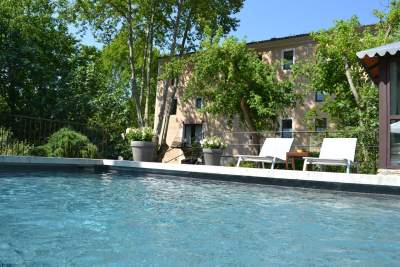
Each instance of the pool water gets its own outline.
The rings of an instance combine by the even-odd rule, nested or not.
[[[400,197],[392,196],[340,193],[327,191],[295,189],[164,176],[144,175],[129,173],[103,173],[50,171],[4,171],[0,172],[0,266],[216,266],[400,266]]]

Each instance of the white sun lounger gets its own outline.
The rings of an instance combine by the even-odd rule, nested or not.
[[[307,171],[307,165],[323,165],[342,166],[346,166],[346,172],[350,174],[350,168],[354,161],[357,139],[358,138],[324,138],[320,151],[319,158],[311,157],[304,157],[303,171]]]
[[[254,155],[236,155],[237,158],[238,156],[237,167],[240,167],[240,162],[243,161],[262,162],[264,168],[264,163],[271,163],[271,169],[274,169],[275,163],[278,162],[282,162],[286,161],[286,153],[290,151],[292,144],[294,140],[293,138],[266,138],[264,143],[258,156]]]

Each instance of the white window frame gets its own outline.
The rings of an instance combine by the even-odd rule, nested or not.
[[[286,118],[281,118],[280,121],[280,137],[283,138],[283,120],[290,120],[292,121],[292,125],[290,126],[292,126],[291,130],[292,128],[292,138],[293,136],[294,129],[293,127],[294,119],[291,117],[284,117]]]
[[[292,65],[294,65],[296,61],[296,49],[294,48],[286,48],[281,51],[281,69],[286,72],[290,72],[292,70],[290,69],[286,70],[285,68],[284,70],[284,53],[288,51],[293,51],[293,61]]]
[[[203,122],[201,123],[182,123],[182,143],[186,143],[186,146],[191,147],[192,143],[191,140],[187,140],[186,137],[187,134],[185,126],[188,125],[200,125],[201,127],[201,134],[200,139],[203,139],[204,135],[204,128],[205,126]]]

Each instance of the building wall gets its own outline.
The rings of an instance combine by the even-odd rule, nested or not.
[[[195,106],[195,99],[191,99],[186,102],[182,100],[183,91],[185,86],[186,80],[184,80],[180,85],[176,95],[178,102],[176,115],[171,115],[169,125],[167,136],[167,143],[170,147],[174,142],[181,142],[184,138],[184,124],[203,124],[204,135],[216,135],[224,137],[225,141],[228,145],[224,155],[229,155],[255,153],[256,151],[251,144],[251,137],[241,125],[237,118],[229,125],[224,117],[219,118],[198,112]],[[251,43],[248,44],[249,48],[256,50],[264,62],[281,66],[282,55],[283,51],[290,49],[294,49],[294,59],[295,63],[313,56],[315,49],[315,44],[308,35],[298,36]],[[310,146],[310,137],[307,133],[298,133],[301,132],[308,131],[304,118],[305,113],[311,108],[319,104],[315,102],[315,93],[311,92],[305,97],[304,101],[295,108],[286,110],[281,118],[292,118],[292,132],[298,132],[295,136],[294,148],[301,148]],[[179,157],[182,153],[180,149],[173,149],[164,157],[164,162],[179,163],[183,156]],[[163,87],[163,81],[159,81],[157,94],[155,114],[156,114],[155,125],[157,124],[157,115],[160,109],[160,103]],[[291,75],[291,71],[284,70],[280,67],[277,75],[280,80],[287,75]],[[225,157],[225,164],[234,159],[230,157]],[[302,92],[303,88],[295,88],[295,90]],[[163,61],[159,62],[161,70]],[[189,76],[185,75],[185,79]]]

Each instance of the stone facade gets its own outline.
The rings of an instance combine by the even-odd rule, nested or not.
[[[183,89],[177,91],[176,98],[176,111],[170,118],[167,136],[167,143],[170,147],[174,144],[185,142],[190,143],[189,139],[195,137],[200,138],[199,135],[216,135],[224,137],[225,141],[228,145],[223,162],[226,165],[233,161],[232,155],[254,153],[254,149],[250,145],[250,135],[240,124],[238,120],[233,121],[231,128],[223,117],[218,117],[200,113],[197,108],[201,103],[201,99],[191,99],[185,102],[182,99]],[[288,67],[283,65],[283,62],[287,62],[291,60],[295,63],[310,57],[313,57],[315,49],[315,43],[308,34],[280,38],[276,38],[268,40],[248,43],[248,47],[255,50],[263,61],[269,64],[276,64],[281,66],[276,76],[280,79],[286,75],[290,75],[291,71]],[[304,120],[305,113],[311,108],[318,104],[316,92],[310,92],[303,101],[304,102],[293,109],[288,109],[282,115],[280,121],[280,129],[275,130],[287,132],[292,131],[291,135],[295,138],[294,148],[313,149],[313,141],[311,141],[311,134],[306,132],[315,130],[313,129],[308,129]],[[178,163],[184,158],[181,148],[170,149],[164,158],[163,162]],[[162,96],[163,81],[159,81],[155,109],[155,126],[157,123],[157,119],[160,108],[160,100]],[[162,71],[162,65],[166,59],[159,59],[159,70]],[[183,79],[181,86],[178,88],[184,88],[184,85],[187,80]],[[331,127],[327,121],[322,121],[326,123],[326,127]],[[282,135],[282,133],[270,134],[272,135]],[[296,88],[296,90],[302,91],[302,88]]]

